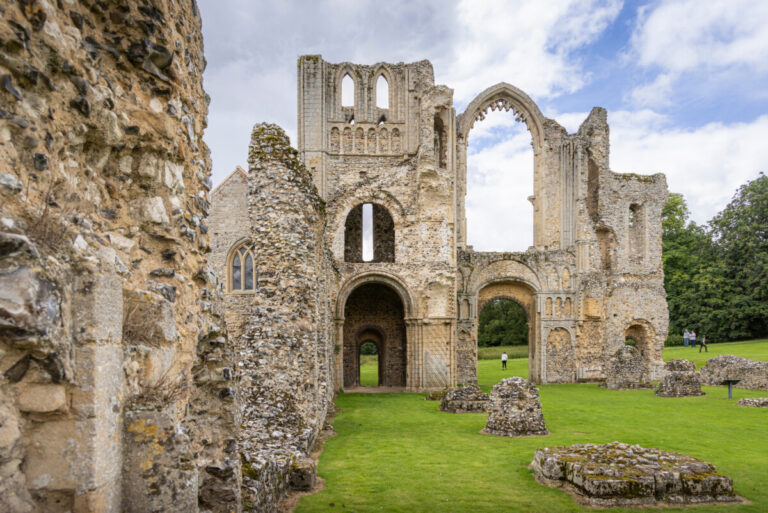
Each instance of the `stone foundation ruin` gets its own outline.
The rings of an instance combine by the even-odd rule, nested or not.
[[[524,436],[545,435],[549,433],[543,416],[537,387],[524,378],[518,377],[504,378],[493,387],[490,397],[491,401],[490,410],[486,425],[482,432],[486,434],[514,437]]]
[[[701,381],[694,362],[683,359],[675,359],[666,362],[664,368],[666,373],[661,380],[658,387],[655,392],[656,395],[666,397],[677,397],[698,396],[705,395],[701,388]]]
[[[748,407],[768,408],[768,398],[744,398],[736,402],[737,406]]]
[[[743,500],[734,494],[732,479],[717,473],[715,466],[685,455],[616,442],[603,445],[579,444],[566,447],[548,447],[536,451],[531,465],[539,482],[548,486],[563,488],[582,504],[601,507],[665,505],[672,506],[713,503],[734,503]]]
[[[768,390],[768,362],[760,362],[732,355],[721,355],[708,360],[700,372],[702,384],[710,386],[721,386],[725,380],[736,379],[741,380],[733,386],[738,388]]]
[[[491,403],[489,395],[484,393],[477,385],[472,384],[452,389],[446,392],[442,399],[439,409],[441,411],[453,413],[485,413],[489,412]]]
[[[650,381],[650,373],[648,367],[639,350],[632,346],[625,345],[616,352],[610,360],[607,375],[604,383],[600,384],[601,388],[605,388],[613,390],[623,390],[652,388]]]

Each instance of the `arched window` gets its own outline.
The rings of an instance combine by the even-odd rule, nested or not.
[[[350,75],[346,74],[342,80],[341,85],[341,107],[355,107],[355,85],[354,81]]]
[[[389,95],[388,82],[383,74],[378,76],[376,87],[376,105],[378,108],[387,109],[389,108]]]
[[[231,291],[242,291],[246,292],[255,290],[257,281],[254,264],[255,261],[251,245],[248,243],[243,243],[232,252],[229,268],[229,287]]]
[[[387,209],[380,205],[371,203],[359,204],[348,213],[345,225],[345,243],[344,262],[395,262],[395,233],[393,220]]]

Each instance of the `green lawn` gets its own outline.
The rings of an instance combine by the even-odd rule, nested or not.
[[[724,387],[705,387],[706,396],[693,398],[659,398],[650,391],[608,391],[591,384],[539,386],[545,418],[551,434],[547,437],[505,438],[479,434],[486,417],[483,413],[457,415],[439,412],[437,402],[424,401],[421,394],[339,394],[336,403],[340,411],[333,424],[339,435],[327,441],[319,463],[319,473],[326,481],[324,490],[301,499],[297,513],[337,511],[354,512],[559,512],[590,511],[577,506],[568,494],[537,484],[527,467],[538,447],[577,443],[622,441],[686,453],[715,464],[721,472],[734,479],[736,492],[753,502],[745,505],[667,508],[663,511],[708,512],[768,512],[768,434],[768,411],[755,408],[738,408],[733,405],[739,398],[765,396],[768,392],[734,389],[734,401],[729,401]],[[527,376],[527,359],[510,360],[507,371],[501,371],[499,362],[489,360],[479,361],[479,382],[486,391],[502,377],[517,375]],[[718,352],[710,345],[710,357],[717,354],[761,355],[768,361],[768,342],[729,344],[728,349]],[[670,358],[688,355],[683,349],[673,348]],[[638,509],[609,509],[615,511],[634,512]]]
[[[528,358],[529,354],[528,345],[518,345],[514,346],[506,346],[484,347],[478,348],[478,359],[483,360],[491,359],[500,361],[500,359],[502,352],[506,351],[510,359],[524,358]]]
[[[360,382],[361,386],[378,386],[378,355],[361,355]]]
[[[681,346],[667,347],[664,350],[664,360],[666,361],[677,358],[682,358],[694,361],[698,367],[703,366],[707,360],[716,356],[724,354],[732,354],[759,361],[768,361],[768,339],[750,341],[708,344],[708,354],[703,351],[699,354],[699,345],[694,348]]]

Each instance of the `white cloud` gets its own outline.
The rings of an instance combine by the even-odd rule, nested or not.
[[[533,208],[527,197],[533,194],[533,152],[531,146],[531,136],[524,124],[515,122],[512,113],[491,111],[483,122],[476,123],[470,135],[467,162],[467,190],[466,203],[467,225],[467,242],[479,251],[524,251],[533,244]]]
[[[768,172],[768,146],[764,143],[768,130],[768,115],[764,115],[751,122],[727,124],[715,122],[693,129],[682,129],[671,126],[664,117],[650,111],[632,112],[621,111],[608,114],[611,127],[611,167],[613,171],[648,173],[662,172],[666,174],[670,191],[682,193],[688,202],[694,220],[699,224],[709,220],[729,202],[738,187],[761,172]]]
[[[488,0],[484,1],[462,0],[457,6],[457,16],[461,26],[457,34],[454,59],[439,77],[455,88],[457,104],[465,104],[484,89],[501,81],[512,82],[532,96],[549,97],[562,92],[572,92],[582,88],[587,78],[578,60],[571,58],[570,52],[595,40],[616,17],[623,3],[618,0],[591,0],[587,1],[557,0],[545,3],[538,0],[520,0],[513,3],[503,0]]]
[[[686,80],[692,84],[711,81],[712,74],[717,74],[719,80],[728,73],[741,74],[750,73],[762,75],[768,72],[768,32],[765,28],[768,24],[768,2],[749,0],[672,0],[659,3],[652,8],[646,7],[639,8],[638,23],[632,36],[630,53],[626,56],[628,61],[650,69],[661,71],[650,83],[639,85],[630,95],[635,103],[641,105],[663,104],[670,101],[673,91],[681,89],[680,82]]]

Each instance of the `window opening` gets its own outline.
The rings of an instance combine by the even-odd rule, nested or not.
[[[373,260],[373,205],[369,203],[365,203],[362,210],[363,224],[362,236],[363,260],[365,262],[369,262]]]
[[[355,103],[355,85],[354,81],[350,75],[346,74],[342,80],[341,87],[341,107],[354,107]]]
[[[389,99],[388,82],[384,76],[385,75],[379,75],[377,82],[376,89],[376,107],[384,109],[388,109],[389,105]]]
[[[242,270],[241,260],[239,254],[236,254],[233,261],[232,268],[232,290],[242,290],[241,281],[241,268]]]
[[[534,160],[531,136],[525,124],[517,121],[514,113],[491,109],[484,117],[482,123],[476,123],[470,132],[467,150],[467,166],[465,206],[466,212],[466,242],[479,251],[524,251],[533,244],[534,208],[529,198],[534,194]],[[443,138],[437,161],[446,160],[448,146]]]
[[[244,289],[249,290],[253,289],[253,262],[251,256],[247,255],[245,258],[244,273]]]

